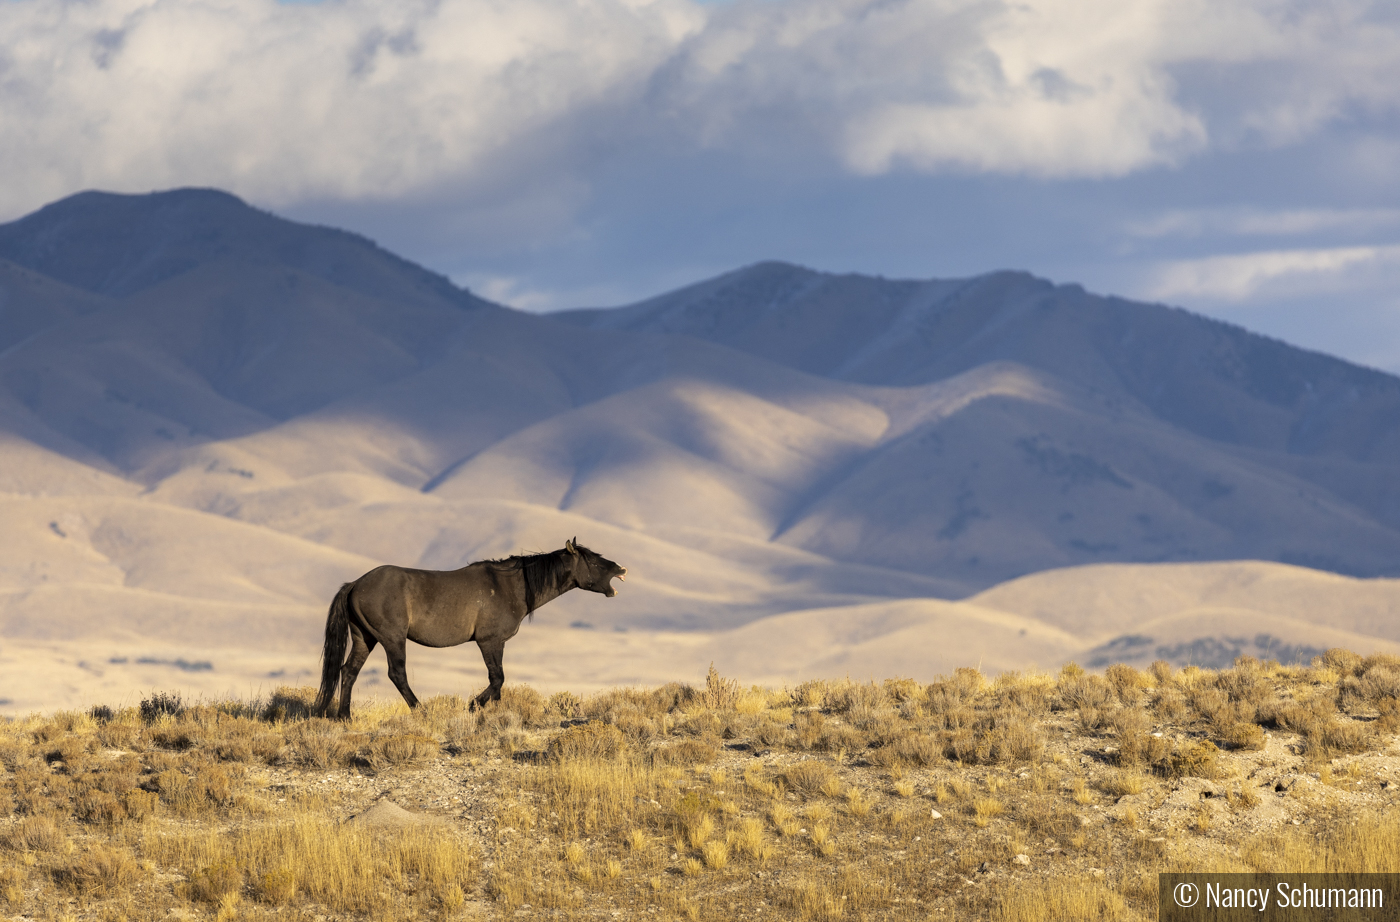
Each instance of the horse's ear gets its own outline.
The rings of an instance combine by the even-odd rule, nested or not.
[[[570,540],[566,540],[565,544],[565,548],[570,554],[577,555],[578,552],[575,544],[576,538]]]

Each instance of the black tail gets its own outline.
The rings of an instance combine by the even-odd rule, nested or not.
[[[349,632],[348,617],[348,596],[355,583],[346,583],[340,589],[330,605],[326,626],[322,662],[322,679],[319,691],[311,710],[312,716],[323,717],[336,692],[345,658]]]

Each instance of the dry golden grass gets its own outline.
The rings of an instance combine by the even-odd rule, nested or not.
[[[770,820],[776,832],[785,839],[797,834],[799,827],[796,816],[786,804],[779,802],[772,805],[768,814]]]
[[[1132,771],[1120,770],[1106,774],[1100,783],[1100,789],[1111,796],[1119,797],[1141,793],[1147,783],[1147,779],[1142,774]]]
[[[1248,844],[1243,853],[1244,860],[1251,870],[1274,870],[1282,867],[1305,873],[1347,872],[1356,873],[1400,873],[1400,854],[1394,846],[1400,839],[1400,817],[1393,811],[1363,813],[1348,822],[1334,825],[1330,824],[1313,833],[1301,833],[1295,830]]]
[[[980,798],[973,801],[970,806],[970,811],[974,819],[975,824],[980,828],[985,828],[991,821],[1005,812],[1005,806],[1003,802],[994,798]]]
[[[1140,913],[1132,911],[1124,897],[1104,883],[1093,880],[1062,880],[1038,884],[1020,883],[994,901],[991,918],[999,922],[1047,922],[1051,920],[1101,920],[1105,922],[1144,918]]]
[[[1228,670],[1111,667],[1101,677],[1069,664],[1057,674],[985,676],[969,668],[924,686],[904,678],[875,683],[813,681],[789,690],[747,689],[713,672],[703,688],[613,689],[587,698],[509,686],[500,704],[473,713],[460,696],[433,697],[412,713],[398,703],[366,702],[348,725],[307,717],[311,689],[280,689],[267,701],[188,704],[171,695],[153,696],[137,708],[59,713],[0,723],[0,907],[6,914],[57,919],[47,908],[71,900],[75,919],[253,918],[510,918],[523,907],[568,919],[740,917],[849,920],[1147,918],[1155,912],[1155,871],[1186,868],[1392,869],[1396,820],[1362,808],[1386,800],[1371,753],[1394,742],[1400,663],[1331,651],[1310,668],[1241,661]],[[384,831],[341,822],[384,790],[420,791],[419,812],[443,814],[448,822]],[[1182,778],[1205,778],[1224,799],[1177,811],[1157,806]],[[1249,775],[1261,745],[1271,764],[1318,780],[1277,791]],[[1309,824],[1285,824],[1307,789]],[[1344,809],[1327,792],[1358,802]]]

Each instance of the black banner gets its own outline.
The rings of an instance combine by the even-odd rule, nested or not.
[[[1159,875],[1159,922],[1234,922],[1238,920],[1261,920],[1268,922],[1378,922],[1382,920],[1400,920],[1400,874],[1324,873],[1189,873],[1166,873]]]

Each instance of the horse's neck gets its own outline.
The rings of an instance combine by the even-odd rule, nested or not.
[[[529,611],[532,612],[576,586],[566,576],[566,581],[560,585],[551,585],[539,588],[531,600]]]
[[[555,578],[546,580],[540,584],[535,585],[533,595],[530,594],[530,581],[526,580],[527,602],[527,613],[532,612],[566,592],[577,586],[571,573],[567,571]],[[524,568],[522,568],[522,578],[524,578]]]

